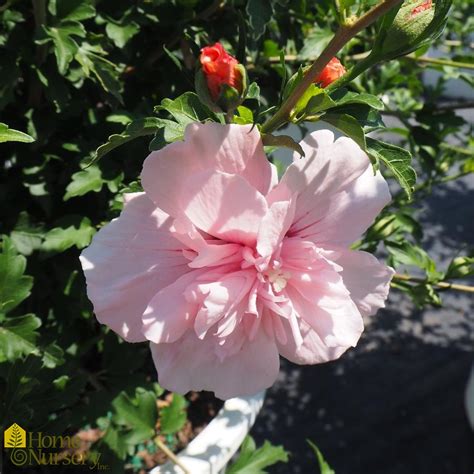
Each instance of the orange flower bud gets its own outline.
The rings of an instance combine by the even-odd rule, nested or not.
[[[320,86],[324,88],[326,87],[346,73],[346,69],[336,57],[333,57],[325,67],[321,73],[317,76],[314,82],[320,84]]]
[[[215,102],[218,99],[223,85],[226,84],[234,88],[241,94],[243,87],[242,74],[240,68],[238,67],[239,63],[236,58],[227,53],[221,44],[218,42],[211,46],[204,47],[201,51],[200,61],[210,95]]]

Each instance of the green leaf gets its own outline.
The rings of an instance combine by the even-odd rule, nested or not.
[[[464,163],[462,167],[462,171],[465,173],[474,173],[474,157],[470,158],[468,158]]]
[[[254,122],[254,118],[252,110],[248,108],[243,106],[239,106],[238,108],[237,106],[237,111],[238,115],[234,116],[234,123],[243,124],[253,124]]]
[[[420,283],[409,288],[409,292],[415,304],[420,308],[424,307],[428,304],[431,304],[435,306],[442,306],[442,301],[438,293],[434,287],[430,284],[426,283]]]
[[[59,73],[65,76],[70,64],[78,50],[78,45],[76,41],[71,38],[71,30],[67,28],[49,27],[44,29],[48,36],[53,40],[54,46],[54,52],[56,57]]]
[[[94,17],[96,13],[93,0],[52,0],[53,6],[50,6],[50,10],[58,19],[65,20],[74,20],[79,21]]]
[[[155,433],[155,427],[158,415],[156,401],[156,397],[154,392],[145,390],[137,387],[134,399],[128,396],[125,392],[121,392],[112,402],[112,406],[115,410],[115,414],[113,418],[114,422],[120,425],[124,425],[132,431],[133,436],[127,439],[132,444],[141,442],[151,438]]]
[[[320,474],[335,474],[335,472],[329,465],[325,460],[321,452],[317,446],[310,440],[308,438],[307,442],[310,446],[314,452],[318,460]]]
[[[311,84],[309,88],[304,93],[300,98],[291,113],[291,120],[296,122],[307,119],[309,120],[313,119],[319,114],[335,106],[336,104],[327,93],[326,91],[315,84]],[[303,77],[303,71],[297,73],[290,79],[284,93],[285,97],[289,91],[292,91]]]
[[[179,431],[184,425],[187,418],[187,414],[185,409],[187,404],[186,400],[181,394],[173,393],[172,401],[168,406],[164,407],[160,410],[160,418],[161,434],[173,434]]]
[[[74,58],[81,64],[83,72],[86,76],[96,80],[104,90],[114,96],[118,101],[122,101],[121,91],[122,89],[122,83],[119,76],[121,71],[115,64],[103,57],[107,53],[99,46],[93,46],[84,42],[77,50]]]
[[[366,134],[373,131],[382,130],[385,128],[380,112],[366,104],[358,103],[348,103],[344,105],[339,105],[329,110],[330,113],[335,114],[344,114],[349,115],[355,118]]]
[[[54,343],[52,343],[47,346],[41,351],[43,364],[46,367],[51,369],[63,364],[64,362],[64,353],[61,347]]]
[[[246,11],[248,16],[249,32],[255,40],[258,40],[264,33],[268,24],[272,18],[273,10],[272,4],[270,0],[247,0]]]
[[[71,378],[67,375],[62,375],[52,381],[54,382],[53,383],[54,387],[63,392],[66,387]]]
[[[303,78],[305,70],[308,69],[300,66],[297,72],[290,77],[285,84],[283,80],[282,87],[284,84],[282,95],[281,93],[282,101],[285,101],[292,93],[296,88]],[[282,55],[280,59],[284,60],[284,55]],[[284,68],[284,63],[282,65],[286,73],[286,68]]]
[[[90,221],[87,217],[83,217],[80,221],[75,217],[64,220],[63,227],[57,227],[46,233],[44,240],[41,246],[41,250],[50,253],[59,253],[63,252],[71,247],[75,246],[79,249],[86,247],[90,242],[95,232],[95,230]]]
[[[387,168],[392,172],[407,195],[408,198],[411,199],[414,187],[416,183],[416,173],[411,164],[412,156],[408,151],[394,145],[389,144],[367,137],[367,151],[369,155],[377,161],[382,161]]]
[[[339,89],[331,94],[331,98],[335,101],[335,105],[340,106],[348,104],[365,104],[377,110],[383,110],[384,106],[383,102],[377,97],[371,94],[365,93],[358,93],[350,91],[346,89]]]
[[[184,131],[185,127],[183,125],[171,120],[161,119],[161,126],[156,133],[155,136],[149,145],[149,150],[152,151],[158,150],[170,143],[180,140],[184,139]]]
[[[246,97],[246,99],[257,99],[257,101],[260,97],[260,88],[256,82],[252,82],[248,87]]]
[[[336,104],[332,99],[324,90],[320,89],[317,93],[311,96],[306,105],[305,110],[305,115],[315,115],[320,113],[335,106]]]
[[[27,315],[10,318],[6,318],[0,325],[0,353],[8,360],[12,361],[21,357],[33,354],[38,354],[38,349],[36,346],[36,342],[39,335],[36,331],[41,325],[41,320],[33,314],[27,314]]]
[[[38,68],[35,69],[39,79],[43,85],[45,94],[47,100],[55,105],[56,112],[61,113],[65,111],[71,98],[70,91],[68,87],[67,79],[60,74],[57,69],[49,66],[44,66],[42,70]]]
[[[141,30],[138,24],[132,21],[123,25],[110,22],[106,24],[106,32],[108,36],[114,43],[118,48],[123,48],[133,36],[134,36]]]
[[[315,60],[322,52],[334,35],[333,31],[329,28],[320,28],[318,27],[311,33],[305,38],[303,46],[300,50],[297,57],[301,60]]]
[[[407,241],[399,242],[385,241],[385,245],[389,253],[393,259],[396,265],[401,264],[414,266],[426,271],[429,276],[434,278],[439,276],[436,270],[436,265],[432,258],[420,247]]]
[[[186,125],[190,123],[204,121],[210,119],[214,121],[218,121],[217,116],[206,106],[200,101],[196,93],[186,92],[174,100],[166,98],[162,101],[160,106],[155,107],[155,111],[165,110],[172,115],[177,122],[183,125]]]
[[[349,115],[345,114],[340,114],[326,113],[323,118],[324,121],[332,125],[340,130],[345,134],[351,138],[364,150],[366,149],[366,141],[363,129],[357,120],[353,117]]]
[[[33,283],[33,278],[24,274],[26,267],[26,260],[24,256],[18,255],[16,250],[10,239],[5,236],[3,237],[2,251],[0,254],[0,312],[6,313],[10,311],[20,304],[25,299],[29,296]]]
[[[102,438],[104,442],[120,459],[124,460],[127,455],[128,449],[127,441],[124,435],[120,430],[113,426],[109,426],[106,431],[104,437]]]
[[[422,228],[420,223],[407,213],[400,211],[392,211],[388,214],[378,219],[368,230],[365,239],[367,241],[377,241],[384,240],[396,233],[402,237],[406,233],[413,235],[415,239],[420,240],[422,236]]]
[[[77,172],[72,175],[72,180],[66,188],[66,192],[63,199],[66,201],[73,197],[81,196],[89,192],[97,192],[101,190],[104,182],[100,169],[96,166],[92,165],[81,171]]]
[[[114,134],[109,137],[107,142],[99,147],[98,147],[92,160],[92,163],[101,158],[111,151],[124,144],[139,137],[150,135],[154,135],[160,128],[167,126],[173,122],[153,117],[149,117],[141,119],[135,120],[128,124],[125,130],[120,134]]]
[[[40,248],[44,233],[44,228],[40,225],[36,225],[31,222],[29,214],[25,211],[21,211],[19,215],[16,224],[10,235],[11,240],[18,252],[24,255],[30,255],[36,250]]]
[[[27,134],[17,130],[11,129],[4,123],[0,123],[0,143],[15,141],[16,142],[30,143],[35,141],[34,138]]]
[[[449,279],[464,278],[474,275],[474,257],[455,257],[451,262],[446,273],[445,279]]]
[[[263,446],[257,449],[253,440],[250,436],[247,436],[243,443],[238,457],[234,463],[226,470],[226,474],[264,474],[268,471],[264,469],[279,462],[288,462],[288,454],[282,446],[274,446],[266,440]]]
[[[292,137],[285,135],[276,135],[266,134],[262,136],[262,140],[265,147],[266,146],[285,147],[293,150],[300,154],[301,158],[302,157],[306,156],[301,145],[294,141]]]

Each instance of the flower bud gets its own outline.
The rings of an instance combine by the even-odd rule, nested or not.
[[[314,82],[318,84],[323,88],[327,87],[329,85],[338,79],[346,73],[346,69],[338,59],[334,56],[325,67],[321,73],[317,76]]]
[[[385,60],[387,60],[407,54],[429,44],[440,35],[446,23],[448,12],[453,0],[437,0],[435,4],[430,0],[405,0],[399,9],[392,22],[385,31],[382,31],[380,37],[376,39],[374,48],[377,52],[377,55]]]
[[[240,64],[236,58],[226,52],[221,43],[215,43],[215,45],[204,47],[201,51],[200,59],[201,69],[196,76],[196,89],[201,98],[204,96],[204,102],[209,103],[209,100],[224,110],[230,110],[236,108],[242,101],[245,93],[247,78],[245,68]]]
[[[428,10],[432,8],[432,0],[428,0],[426,1],[412,9],[411,14],[412,19],[414,17],[420,13],[424,11]]]

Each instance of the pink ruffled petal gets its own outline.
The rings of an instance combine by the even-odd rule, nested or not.
[[[372,254],[361,251],[355,251],[343,249],[337,249],[335,261],[342,266],[343,270],[341,274],[344,284],[348,289],[352,299],[359,309],[360,313],[364,316],[375,314],[378,309],[385,307],[385,301],[388,296],[392,277],[395,272],[392,268],[381,263]]]
[[[255,244],[257,234],[260,223],[267,211],[267,204],[265,198],[242,177],[214,171],[208,170],[197,174],[188,179],[185,187],[179,196],[180,206],[184,213],[194,225],[206,233],[229,242],[240,243],[251,246]]]
[[[322,363],[337,359],[349,349],[349,346],[329,347],[321,340],[316,331],[309,326],[309,324],[304,321],[300,319],[298,321],[299,329],[303,339],[302,344],[297,345],[291,335],[291,330],[287,321],[283,320],[280,321],[287,336],[287,340],[284,344],[277,339],[278,352],[286,359],[296,364],[305,365],[322,364]]]
[[[189,331],[177,342],[169,344],[151,344],[152,355],[158,374],[158,378],[160,385],[168,390],[183,394],[191,390],[204,390],[213,391],[217,397],[224,400],[237,396],[251,395],[267,388],[273,384],[278,374],[279,368],[279,357],[275,341],[267,336],[264,331],[259,330],[252,341],[245,340],[236,354],[222,359],[216,354],[215,344],[210,335],[204,341],[200,340],[193,331]]]
[[[292,224],[294,216],[296,200],[274,202],[270,207],[260,224],[257,240],[257,252],[263,257],[269,257],[275,252]]]
[[[242,246],[238,244],[226,244],[221,241],[218,240],[206,242],[206,245],[202,246],[197,253],[195,258],[188,264],[192,268],[196,268],[211,267],[221,265],[225,265],[234,262],[240,262],[242,258],[241,256]]]
[[[200,339],[204,339],[207,332],[211,327],[222,319],[233,318],[236,322],[236,308],[242,300],[249,292],[252,287],[255,280],[255,272],[251,270],[244,270],[228,274],[216,281],[199,284],[197,289],[204,297],[201,308],[198,313],[194,322],[194,327],[196,334]]]
[[[190,298],[186,298],[186,294],[188,287],[195,283],[198,277],[205,274],[205,270],[194,270],[180,277],[174,282],[160,291],[152,298],[143,314],[143,333],[147,339],[156,343],[166,343],[173,342],[179,339],[193,323],[195,317],[199,308],[198,302],[194,301]]]
[[[151,153],[145,161],[141,177],[144,189],[156,205],[174,217],[179,217],[181,210],[179,198],[186,186],[187,178],[205,170],[219,171],[240,176],[244,179],[254,188],[264,195],[269,191],[274,182],[274,175],[272,167],[266,158],[258,129],[250,125],[222,125],[215,123],[208,123],[204,124],[194,123],[187,126],[183,142],[175,142],[158,151]]]
[[[350,346],[355,346],[360,338],[364,328],[362,317],[357,307],[351,299],[348,292],[343,285],[342,281],[337,286],[340,288],[329,288],[317,284],[320,282],[315,282],[313,295],[307,295],[304,298],[298,290],[298,285],[288,286],[286,291],[300,319],[304,320],[311,328],[315,330],[320,338],[327,347]]]
[[[95,236],[90,246],[82,252],[80,259],[86,279],[88,295],[93,304],[95,313],[99,322],[106,324],[128,341],[136,342],[145,340],[142,330],[142,315],[153,295],[188,271],[187,261],[182,254],[182,244],[176,240],[170,232],[171,218],[160,210],[146,197],[145,192],[126,195],[124,209],[119,217],[101,229]]]
[[[303,339],[302,344],[296,344],[295,339],[291,337],[292,331],[288,322],[280,318],[281,325],[286,334],[286,343],[282,342],[277,338],[277,344],[279,353],[288,360],[294,363],[302,365],[317,364],[326,362],[337,359],[350,347],[348,346],[340,346],[328,347],[321,339],[315,330],[310,327],[304,320],[298,318],[299,330]]]
[[[316,220],[309,214],[303,218],[292,228],[292,232],[305,239],[310,240],[322,246],[326,243],[333,245],[349,245],[360,238],[370,225],[374,222],[375,218],[387,204],[392,200],[387,183],[378,171],[375,175],[371,164],[364,173],[338,193],[327,196],[322,196],[318,203],[319,214]]]
[[[349,240],[343,236],[350,230],[350,240],[354,234],[359,235],[373,220],[376,214],[388,201],[389,195],[381,177],[370,180],[368,170],[371,166],[368,157],[353,140],[346,137],[338,138],[335,142],[333,133],[328,130],[321,130],[312,133],[301,142],[306,156],[302,158],[296,158],[288,168],[281,181],[267,196],[269,203],[285,200],[296,193],[297,199],[295,217],[289,235],[305,236],[318,232],[322,233],[325,239],[337,234],[338,240]],[[346,227],[343,218],[351,214],[351,225],[361,212],[361,221],[354,229]],[[355,208],[348,208],[352,198],[357,198]],[[328,237],[323,234],[326,230]],[[325,217],[328,222],[324,222]]]

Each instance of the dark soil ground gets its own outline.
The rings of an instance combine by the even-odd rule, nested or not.
[[[474,436],[469,428],[463,404],[465,386],[471,365],[474,361],[474,296],[453,291],[443,294],[444,307],[440,309],[428,308],[420,311],[402,294],[392,290],[387,308],[366,321],[366,330],[358,346],[333,363],[305,368],[284,362],[278,383],[268,391],[266,401],[252,432],[259,442],[268,439],[274,443],[284,445],[292,454],[290,462],[271,469],[270,473],[318,473],[317,463],[305,440],[310,439],[316,443],[337,474],[474,474]],[[458,250],[474,243],[474,178],[438,189],[420,210],[419,217],[426,229],[425,246],[442,268]]]

